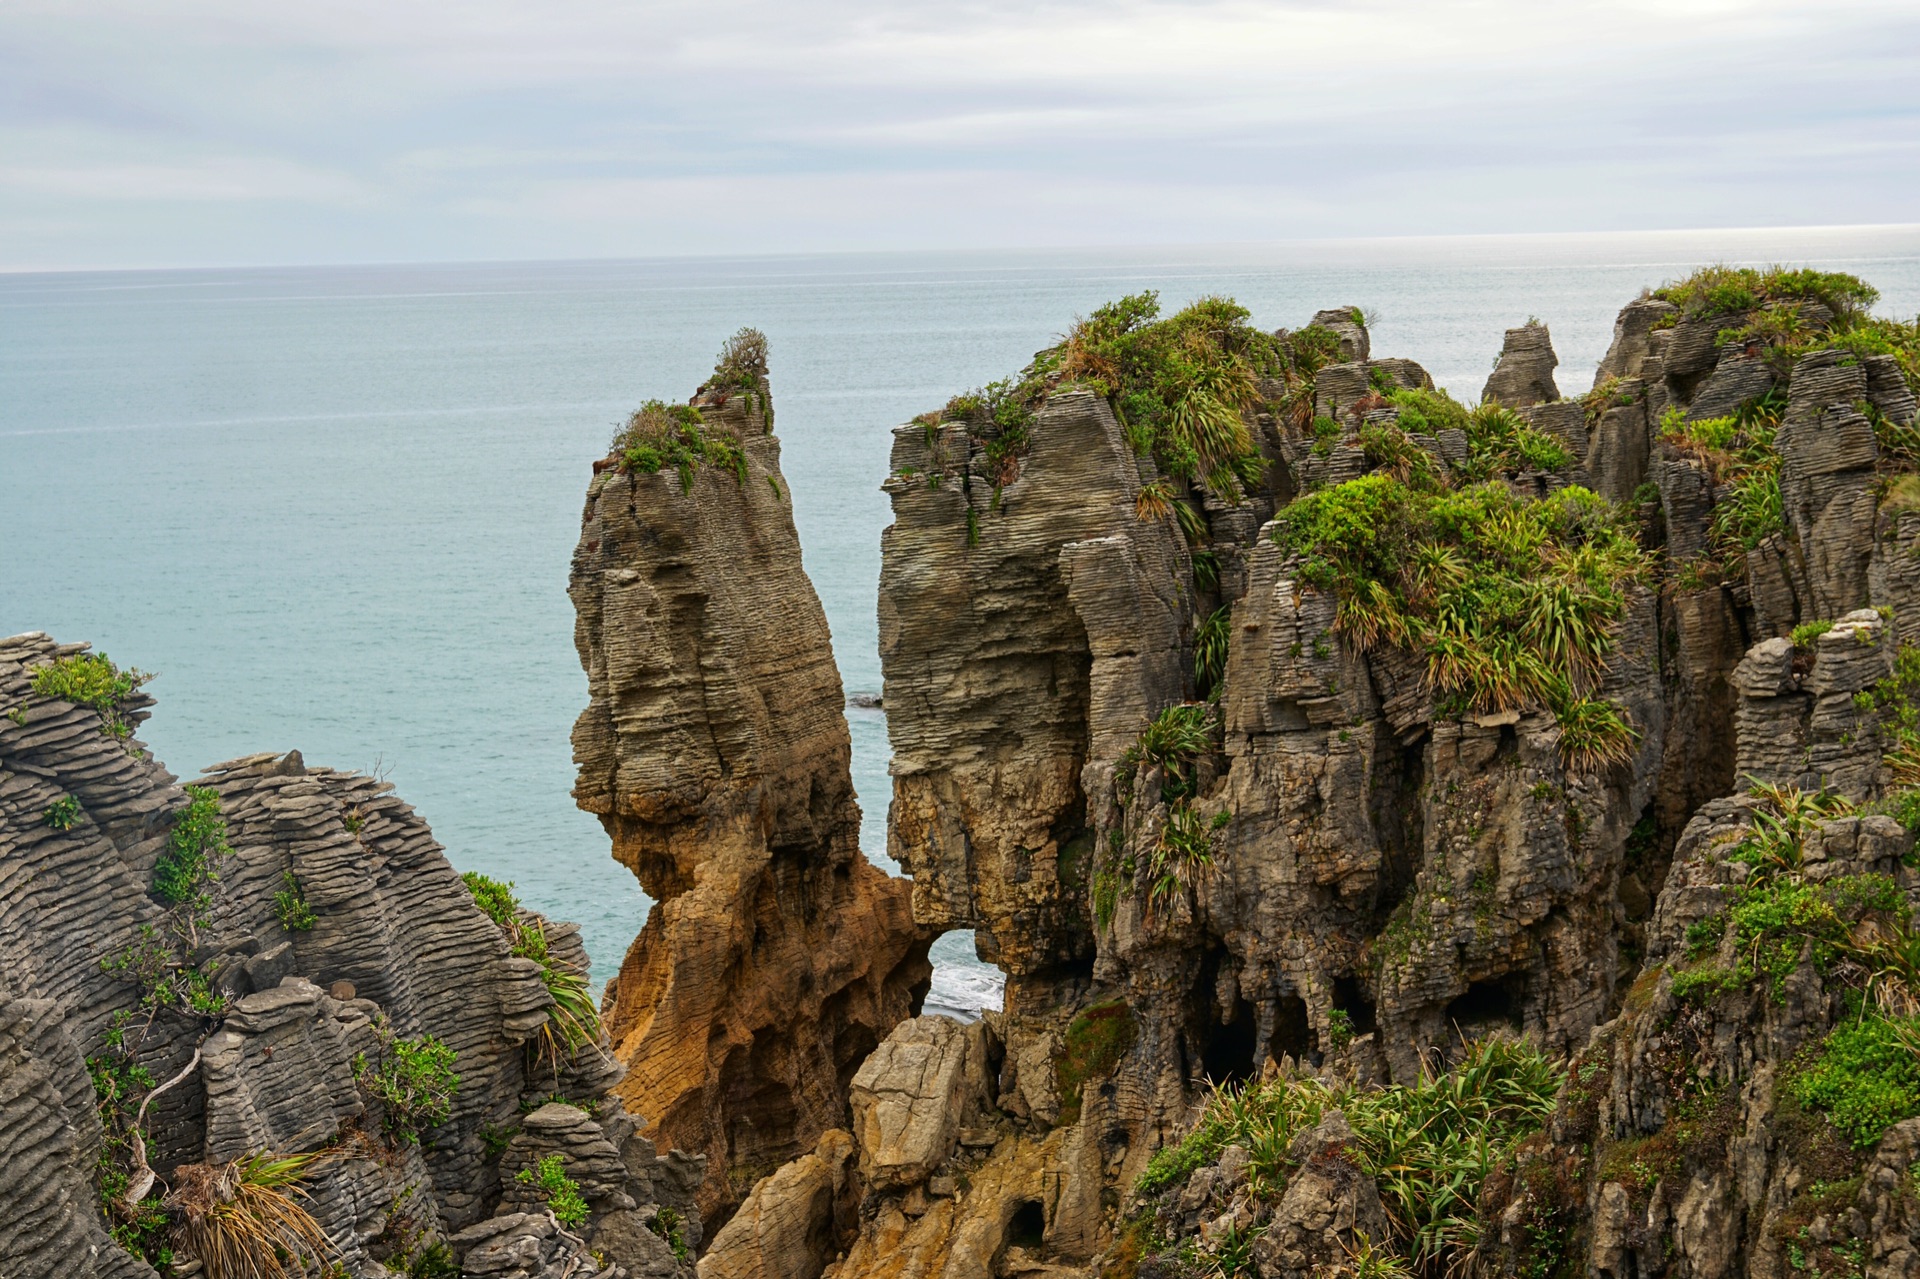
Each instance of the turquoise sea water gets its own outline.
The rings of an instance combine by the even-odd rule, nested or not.
[[[582,923],[598,977],[610,975],[649,905],[592,820],[572,808],[568,731],[586,696],[564,587],[590,464],[636,402],[690,394],[725,335],[748,323],[769,333],[778,428],[809,571],[824,601],[849,694],[879,692],[875,602],[890,427],[960,391],[1015,371],[1077,315],[1119,294],[1156,287],[1170,306],[1210,292],[1235,295],[1265,327],[1299,325],[1320,307],[1357,304],[1376,314],[1374,352],[1418,359],[1455,395],[1476,398],[1506,328],[1536,314],[1553,328],[1563,393],[1586,390],[1619,306],[1646,287],[1708,260],[1809,262],[1856,272],[1879,286],[1884,313],[1920,312],[1920,227],[1468,239],[1157,250],[0,275],[0,635],[35,629],[93,642],[120,662],[159,672],[159,708],[143,736],[178,774],[254,750],[300,748],[311,763],[383,771],[430,821],[456,865],[514,880],[529,905]],[[865,850],[884,866],[887,750],[882,712],[850,708]],[[952,1007],[996,1001],[996,984],[958,933],[939,943],[935,1001]]]

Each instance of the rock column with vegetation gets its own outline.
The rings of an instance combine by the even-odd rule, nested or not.
[[[698,1206],[709,1227],[723,1221],[754,1182],[848,1123],[847,1086],[863,1060],[915,1006],[929,984],[928,932],[912,921],[906,882],[891,878],[862,857],[843,693],[822,608],[804,572],[772,423],[763,338],[749,330],[729,342],[713,377],[688,404],[642,406],[594,470],[569,587],[577,612],[576,642],[592,700],[574,728],[578,805],[601,818],[619,861],[633,870],[656,903],[607,992],[604,1007],[616,1054],[628,1070],[618,1092],[658,1140],[708,1158]]]
[[[1920,897],[1912,830],[1920,826],[1920,573],[1909,515],[1920,487],[1920,327],[1871,316],[1872,289],[1846,275],[1714,268],[1630,302],[1589,395],[1561,399],[1545,325],[1513,328],[1480,406],[1458,405],[1409,360],[1375,357],[1357,308],[1328,308],[1299,330],[1264,332],[1217,298],[1162,319],[1150,295],[1100,308],[1024,370],[897,431],[880,605],[896,789],[892,842],[925,923],[973,927],[1009,977],[1007,1010],[967,1029],[925,1018],[898,1029],[856,1078],[852,1147],[834,1167],[868,1196],[852,1246],[835,1247],[828,1199],[808,1210],[776,1177],[756,1192],[757,1250],[715,1244],[713,1274],[876,1275],[1890,1275],[1920,1274],[1920,975],[1910,916]]]

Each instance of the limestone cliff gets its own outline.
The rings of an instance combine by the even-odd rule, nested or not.
[[[926,993],[930,934],[912,921],[906,882],[892,879],[861,856],[843,693],[822,608],[803,570],[771,417],[763,354],[757,350],[695,396],[690,411],[649,405],[609,458],[594,467],[569,589],[577,611],[576,642],[592,698],[574,730],[578,805],[602,819],[615,853],[657,902],[604,998],[608,1028],[627,1075],[618,1090],[662,1142],[708,1156],[699,1208],[710,1223],[723,1218],[758,1177],[812,1149],[824,1132],[847,1125],[846,1087],[863,1059]]]
[[[480,1271],[479,1245],[512,1246],[530,1273],[676,1274],[680,1263],[648,1224],[659,1202],[691,1202],[674,1181],[683,1160],[660,1161],[606,1091],[618,1075],[601,1047],[586,1042],[544,1060],[537,1049],[555,1000],[542,975],[552,964],[586,967],[575,929],[523,916],[545,940],[546,962],[515,956],[507,933],[480,909],[421,819],[379,779],[305,765],[298,753],[258,755],[216,766],[186,790],[132,736],[154,703],[132,680],[61,686],[50,673],[105,679],[112,668],[85,648],[31,634],[0,641],[0,941],[0,1217],[6,1221],[0,1267],[8,1276],[154,1275],[147,1262],[198,1260],[179,1234],[196,1181],[260,1157],[312,1159],[298,1188],[326,1243],[320,1255],[360,1279],[386,1275],[440,1249]],[[607,1154],[566,1237],[542,1216],[515,1210],[518,1170],[552,1152],[578,1174],[574,1150],[542,1133],[538,1100],[560,1094],[599,1113],[558,1106],[590,1128],[589,1141]],[[410,1116],[380,1081],[405,1079],[402,1053],[423,1045],[443,1054],[456,1079],[440,1113]],[[138,1147],[158,1181],[142,1191]],[[609,1262],[580,1270],[591,1243]]]
[[[1154,323],[1151,297],[1102,307],[1013,381],[969,395],[896,431],[879,611],[896,792],[890,840],[924,924],[971,927],[1009,977],[1007,1010],[972,1029],[903,1024],[855,1077],[852,1146],[833,1146],[833,1203],[850,1177],[869,1194],[856,1237],[770,1180],[754,1192],[754,1232],[719,1240],[702,1273],[865,1276],[1397,1273],[1655,1275],[1920,1274],[1920,1224],[1904,1174],[1920,1147],[1920,1101],[1834,1101],[1841,1023],[1877,998],[1890,1079],[1920,1078],[1899,1042],[1920,998],[1900,967],[1920,881],[1910,864],[1920,750],[1914,507],[1916,333],[1864,313],[1872,291],[1846,277],[1714,270],[1627,305],[1592,394],[1563,400],[1545,325],[1512,328],[1480,409],[1453,405],[1412,361],[1375,357],[1358,311],[1333,307],[1296,332],[1261,335],[1218,300]],[[1490,562],[1472,608],[1502,610],[1558,581],[1603,619],[1589,659],[1504,667],[1471,616],[1434,609]],[[1529,1099],[1460,1128],[1494,1154],[1464,1201],[1407,1186],[1471,1085],[1433,1081],[1452,1064]],[[1829,933],[1769,934],[1770,893],[1824,903]],[[1525,668],[1531,693],[1483,682]],[[1242,1100],[1208,1083],[1255,1085]]]

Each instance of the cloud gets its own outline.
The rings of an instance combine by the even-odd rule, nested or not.
[[[1358,3],[1183,0],[919,4],[824,0],[616,3],[612,0],[324,0],[267,7],[244,0],[178,0],[161,13],[143,2],[16,0],[0,11],[0,228],[31,229],[7,245],[14,264],[539,255],[581,246],[617,253],[1234,238],[1902,219],[1920,204],[1920,13],[1906,0],[1569,0],[1362,0]],[[265,218],[261,205],[298,206],[300,217]],[[160,212],[192,203],[192,219]]]

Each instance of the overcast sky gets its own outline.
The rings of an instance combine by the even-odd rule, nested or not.
[[[1378,0],[1356,3],[679,0],[0,0],[0,268],[623,256],[842,249],[1170,243],[1446,233],[1902,222],[1920,220],[1920,4],[1913,0]]]

